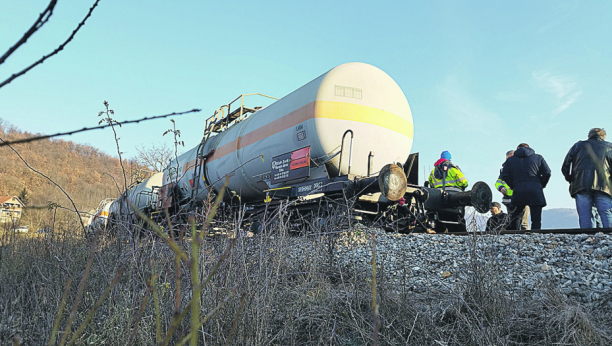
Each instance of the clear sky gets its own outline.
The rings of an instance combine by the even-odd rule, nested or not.
[[[83,28],[62,52],[0,90],[0,117],[25,131],[48,134],[95,126],[104,101],[108,99],[118,121],[200,108],[203,112],[175,118],[187,150],[201,140],[205,120],[216,109],[241,94],[256,92],[282,97],[339,64],[356,61],[375,65],[393,77],[403,90],[411,106],[415,127],[413,152],[420,152],[420,180],[424,180],[442,151],[448,149],[471,183],[481,180],[493,186],[507,151],[524,141],[545,157],[552,170],[552,178],[545,192],[549,207],[575,207],[559,169],[570,145],[585,138],[590,127],[605,127],[612,134],[612,20],[612,1],[174,1],[129,1],[103,0]],[[0,81],[48,53],[69,36],[94,1],[60,0],[49,22],[0,67]],[[41,0],[15,1],[4,0],[0,2],[0,55],[14,44],[49,3]],[[173,125],[166,119],[119,128],[120,145],[126,157],[136,156],[135,146],[174,141],[162,133]],[[111,129],[63,137],[67,140],[90,144],[111,155],[117,155]],[[494,191],[494,201],[502,197]]]

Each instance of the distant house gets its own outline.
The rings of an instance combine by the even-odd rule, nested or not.
[[[19,221],[21,217],[22,213],[22,209],[25,205],[15,196],[5,196],[0,198],[0,223],[5,223],[10,222],[15,223]]]

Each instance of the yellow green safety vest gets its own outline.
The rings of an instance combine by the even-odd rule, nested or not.
[[[447,171],[447,175],[445,180],[436,178],[434,173],[435,171],[435,167],[431,172],[428,181],[429,179],[430,186],[436,188],[442,188],[443,186],[452,187],[456,187],[464,189],[469,185],[467,179],[461,171],[461,170],[453,166]]]
[[[502,187],[505,187],[507,191],[506,194],[506,195],[510,197],[513,193],[513,191],[506,183],[506,182],[501,179],[501,175],[497,180],[495,184],[496,189],[497,189],[499,192]]]

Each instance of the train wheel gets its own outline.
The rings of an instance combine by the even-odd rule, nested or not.
[[[263,226],[261,222],[259,221],[255,221],[251,223],[250,228],[250,233],[251,231],[254,235],[257,234],[261,233],[263,229]]]

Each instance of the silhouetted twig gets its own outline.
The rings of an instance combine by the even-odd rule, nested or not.
[[[57,0],[51,0],[51,1],[45,10],[40,14],[38,18],[32,26],[23,36],[16,44],[9,48],[9,49],[0,59],[0,65],[5,62],[8,57],[18,49],[21,45],[25,44],[28,39],[49,20],[57,3]]]
[[[113,132],[116,144],[119,161],[124,179],[124,190],[127,191],[128,187],[125,169],[123,165],[122,153],[120,149],[119,142],[119,138],[117,137],[117,133],[114,125],[119,125],[121,128],[121,124],[115,120],[111,118],[111,115],[114,115],[114,110],[110,109],[108,101],[105,100],[103,103],[106,109],[105,111],[99,111],[98,116],[106,115],[106,117],[102,119],[99,123],[99,125],[105,122],[110,126]]]
[[[40,59],[32,64],[21,71],[14,74],[10,77],[0,84],[0,88],[8,84],[14,80],[45,61],[47,59],[56,54],[60,51],[73,39],[76,34],[85,23],[85,22],[91,15],[93,11],[97,6],[100,0],[96,0],[83,20],[79,23],[77,27],[67,39],[52,52],[44,56]],[[25,37],[24,35],[25,40],[30,36]],[[9,50],[7,53],[13,53]],[[45,21],[49,18],[47,17]]]

